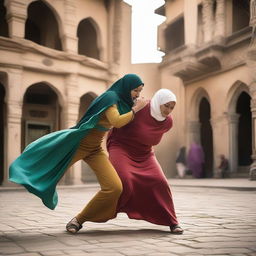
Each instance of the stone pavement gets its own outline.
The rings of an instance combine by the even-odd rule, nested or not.
[[[83,206],[93,195],[98,190],[98,185],[94,184],[89,185],[58,188],[59,202],[56,210],[52,211],[43,206],[39,199],[23,189],[14,189],[0,188],[0,255],[25,256],[63,256],[67,255],[78,256],[86,255],[99,256],[112,256],[147,255],[151,256],[170,255],[198,256],[202,255],[213,256],[217,255],[248,256],[256,255],[256,181],[249,181],[245,179],[208,180],[204,179],[200,180],[181,180],[175,179],[170,181],[178,218],[185,231],[183,235],[174,235],[169,233],[167,227],[154,225],[143,221],[131,220],[124,214],[119,214],[117,218],[106,223],[86,223],[81,231],[77,235],[72,235],[65,232],[65,225]]]

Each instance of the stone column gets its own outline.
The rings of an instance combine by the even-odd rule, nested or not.
[[[77,123],[79,114],[79,107],[80,101],[78,93],[77,94],[78,88],[78,78],[76,74],[71,74],[67,76],[66,81],[66,86],[67,98],[66,102],[64,106],[63,117],[63,128],[69,128],[73,126]],[[81,164],[82,163],[78,162],[75,164],[67,171],[62,180],[63,183],[68,184],[80,184],[81,182]]]
[[[76,74],[71,74],[66,77],[66,96],[67,94],[66,102],[64,106],[64,113],[63,128],[68,128],[73,126],[77,123],[78,119],[79,111],[79,105],[80,101],[78,93],[77,94],[78,88],[78,78]]]
[[[78,52],[78,39],[76,35],[77,30],[76,17],[75,12],[76,14],[76,6],[75,1],[67,0],[65,0],[65,8],[64,27],[64,34],[62,35],[63,45],[63,50],[72,53],[77,54]]]
[[[213,149],[213,165],[214,177],[217,177],[217,166],[218,168],[220,161],[220,157],[219,159],[220,154],[224,154],[226,156],[225,157],[229,158],[229,141],[230,143],[229,134],[229,124],[228,120],[229,120],[226,112],[223,113],[212,117],[210,121],[212,129]]]
[[[27,5],[21,0],[7,0],[5,4],[7,13],[6,18],[8,23],[9,29],[9,34],[11,38],[24,38],[25,36],[25,24],[27,16]]]
[[[7,125],[5,133],[6,135],[4,139],[5,156],[4,165],[4,174],[3,185],[13,185],[8,181],[9,175],[9,167],[12,162],[20,155],[21,151],[21,128],[22,106],[22,100],[23,94],[19,91],[21,90],[22,72],[21,70],[10,70],[8,73],[8,91],[6,99],[7,111],[7,117],[6,119]]]
[[[215,21],[215,28],[214,32],[215,40],[216,41],[220,43],[223,42],[225,35],[225,0],[216,0],[216,4],[217,4],[216,8]]]
[[[214,28],[214,22],[213,5],[213,0],[203,0],[203,7],[202,11],[203,15],[203,24],[204,38],[204,42],[208,42],[212,40]]]
[[[256,180],[256,0],[251,0],[250,5],[250,25],[253,29],[251,43],[249,49],[248,47],[247,60],[247,65],[249,69],[249,75],[251,80],[250,87],[251,102],[252,124],[252,159],[253,161],[250,168],[249,178],[252,180]]]
[[[231,174],[237,172],[238,162],[238,128],[239,114],[235,113],[231,113],[227,115],[228,120],[229,132],[229,160]]]
[[[194,142],[198,144],[201,144],[200,131],[201,123],[198,121],[190,121],[189,124],[189,146]]]
[[[184,19],[185,39],[185,44],[189,46],[190,47],[195,47],[195,46],[197,42],[197,38],[198,18],[198,7],[197,0],[185,0],[184,7]]]
[[[252,180],[256,180],[256,87],[256,82],[253,86],[252,84],[250,89],[252,93],[251,107],[252,119],[252,157],[252,161],[253,161],[250,168],[249,178]]]
[[[108,39],[109,37],[107,49],[108,47],[109,73],[110,81],[114,81],[119,77],[120,69],[121,49],[120,51],[121,44],[122,22],[122,14],[121,1],[119,0],[110,0],[109,2],[108,13]]]

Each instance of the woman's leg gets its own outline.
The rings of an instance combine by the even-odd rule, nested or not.
[[[116,172],[105,153],[102,150],[84,159],[91,168],[92,168],[96,175],[99,183],[102,188],[76,217],[80,225],[86,221],[99,222],[105,222],[110,219],[115,217],[117,204],[119,198],[122,192],[122,185],[121,181]]]

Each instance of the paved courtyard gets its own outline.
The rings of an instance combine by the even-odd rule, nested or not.
[[[184,235],[174,235],[169,233],[168,227],[154,225],[143,221],[131,220],[124,214],[120,214],[117,219],[102,224],[86,223],[81,231],[77,235],[72,235],[65,232],[65,225],[83,206],[93,195],[97,190],[97,186],[86,186],[74,188],[58,188],[59,204],[54,212],[43,206],[39,199],[24,190],[12,190],[0,191],[0,255],[25,256],[63,256],[68,255],[77,256],[88,255],[113,256],[146,255],[150,256],[171,255],[198,255],[216,255],[249,256],[256,255],[256,191],[206,187],[183,187],[173,186],[172,191],[176,207],[176,212],[182,226],[185,230]]]

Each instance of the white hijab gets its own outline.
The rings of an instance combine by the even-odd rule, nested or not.
[[[172,101],[176,102],[176,97],[174,93],[167,89],[160,89],[155,93],[150,102],[150,110],[151,116],[157,120],[158,121],[162,121],[166,119],[166,117],[163,117],[161,113],[160,106],[169,102]]]

